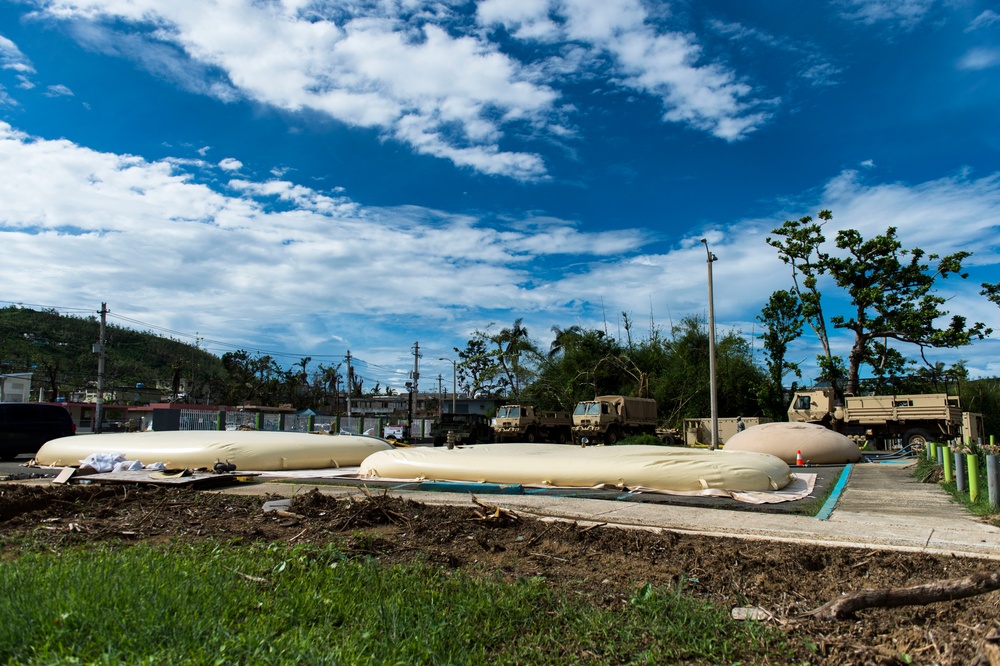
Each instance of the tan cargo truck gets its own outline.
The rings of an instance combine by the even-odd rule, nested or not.
[[[637,398],[618,395],[596,396],[593,401],[584,401],[577,404],[573,414],[573,441],[577,444],[596,444],[600,442],[612,446],[624,437],[640,434],[650,434],[655,435],[657,422],[657,408],[655,400],[646,398]]]
[[[971,426],[981,422],[981,416],[974,414],[964,417],[958,397],[944,394],[887,395],[881,396],[848,396],[841,402],[837,400],[831,388],[797,391],[788,412],[790,422],[818,423],[846,435],[859,442],[872,440],[878,448],[890,448],[893,442],[899,441],[901,446],[922,445],[929,441],[946,441],[963,436],[963,417]]]
[[[567,412],[542,412],[529,405],[502,405],[498,410],[493,427],[496,442],[524,442],[529,443],[540,442],[563,443],[570,441],[572,434],[572,416]]]

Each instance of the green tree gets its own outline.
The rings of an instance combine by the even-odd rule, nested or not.
[[[457,377],[461,388],[467,395],[474,396],[482,394],[492,397],[502,394],[505,383],[502,371],[490,349],[490,337],[488,332],[476,330],[464,349],[453,348],[461,359],[456,366]]]
[[[987,297],[987,299],[1000,306],[1000,282],[996,283],[982,283],[982,288],[981,294]]]
[[[788,345],[801,336],[805,321],[802,311],[802,305],[794,293],[786,290],[778,290],[773,293],[757,319],[764,326],[764,332],[759,336],[762,340],[767,361],[769,381],[762,385],[760,399],[761,405],[767,415],[773,418],[780,418],[785,412],[785,395],[783,385],[785,376],[792,372],[797,378],[801,378],[801,372],[797,364],[787,360]]]
[[[805,216],[797,220],[785,220],[782,226],[771,231],[779,238],[769,237],[765,241],[777,250],[782,261],[792,268],[793,291],[799,300],[803,317],[815,334],[823,352],[817,356],[821,379],[829,382],[836,388],[844,372],[842,357],[832,355],[827,326],[827,320],[823,312],[822,295],[818,287],[820,277],[826,272],[829,255],[820,249],[826,240],[822,232],[822,225],[833,218],[830,210],[821,210],[817,216],[823,222],[815,222],[811,216]]]
[[[572,410],[576,403],[602,393],[616,393],[619,386],[620,374],[603,360],[620,355],[622,350],[619,345],[601,330],[573,327],[557,330],[555,326],[556,338],[546,358],[540,361],[537,375],[534,381],[525,391],[526,399],[543,409],[562,410]],[[613,386],[613,390],[604,390]]]
[[[498,364],[505,377],[505,382],[514,401],[519,401],[522,387],[529,385],[534,375],[531,362],[540,356],[537,346],[531,341],[527,330],[522,323],[522,319],[518,318],[510,328],[505,327],[497,334],[490,338],[496,348],[494,354]]]
[[[838,231],[835,243],[842,255],[834,256],[821,250],[825,241],[820,225],[807,216],[796,222],[786,220],[783,226],[772,231],[782,239],[767,238],[767,242],[778,250],[783,261],[793,267],[794,289],[802,304],[803,314],[816,332],[824,351],[820,359],[822,372],[832,381],[837,381],[842,370],[838,359],[831,354],[818,284],[820,275],[829,274],[837,286],[845,290],[851,301],[851,315],[834,315],[828,319],[834,327],[853,331],[854,338],[846,370],[846,390],[850,393],[858,393],[861,364],[873,361],[871,346],[877,339],[889,339],[918,346],[922,355],[926,348],[949,348],[965,345],[989,332],[981,322],[968,327],[964,317],[955,315],[946,327],[938,328],[935,322],[949,313],[941,308],[946,300],[934,292],[937,281],[955,275],[965,279],[961,264],[971,253],[960,252],[942,257],[918,249],[904,249],[896,236],[896,229],[890,226],[885,233],[866,240],[854,229]],[[819,216],[826,222],[833,218],[830,211],[822,211]],[[924,261],[937,262],[932,270]]]

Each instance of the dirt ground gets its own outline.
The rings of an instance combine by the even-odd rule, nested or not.
[[[902,587],[998,571],[1000,562],[950,557],[683,535],[540,521],[497,510],[491,498],[471,499],[466,507],[434,506],[361,490],[344,500],[313,492],[298,496],[287,511],[264,512],[261,505],[270,498],[234,496],[197,490],[125,485],[31,486],[0,482],[0,557],[14,557],[26,535],[53,549],[102,542],[124,543],[211,539],[319,543],[336,540],[357,556],[370,556],[389,565],[420,559],[451,569],[500,574],[511,579],[537,575],[555,586],[607,607],[623,606],[645,582],[659,587],[681,582],[689,593],[729,608],[757,605],[775,616],[773,622],[801,643],[800,664],[1000,664],[1000,590],[962,600],[890,609],[876,608],[859,611],[853,619],[828,621],[802,615],[839,595],[867,588]]]

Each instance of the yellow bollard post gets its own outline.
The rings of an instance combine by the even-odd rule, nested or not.
[[[978,458],[976,454],[966,454],[968,474],[969,497],[971,502],[975,502],[979,496],[979,481]]]
[[[944,482],[948,483],[952,481],[952,464],[951,447],[946,445],[942,447],[944,471]]]

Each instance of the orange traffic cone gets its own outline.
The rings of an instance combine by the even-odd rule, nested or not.
[[[796,465],[798,466],[802,466],[803,464],[803,458],[800,450],[797,451],[796,460]]]

